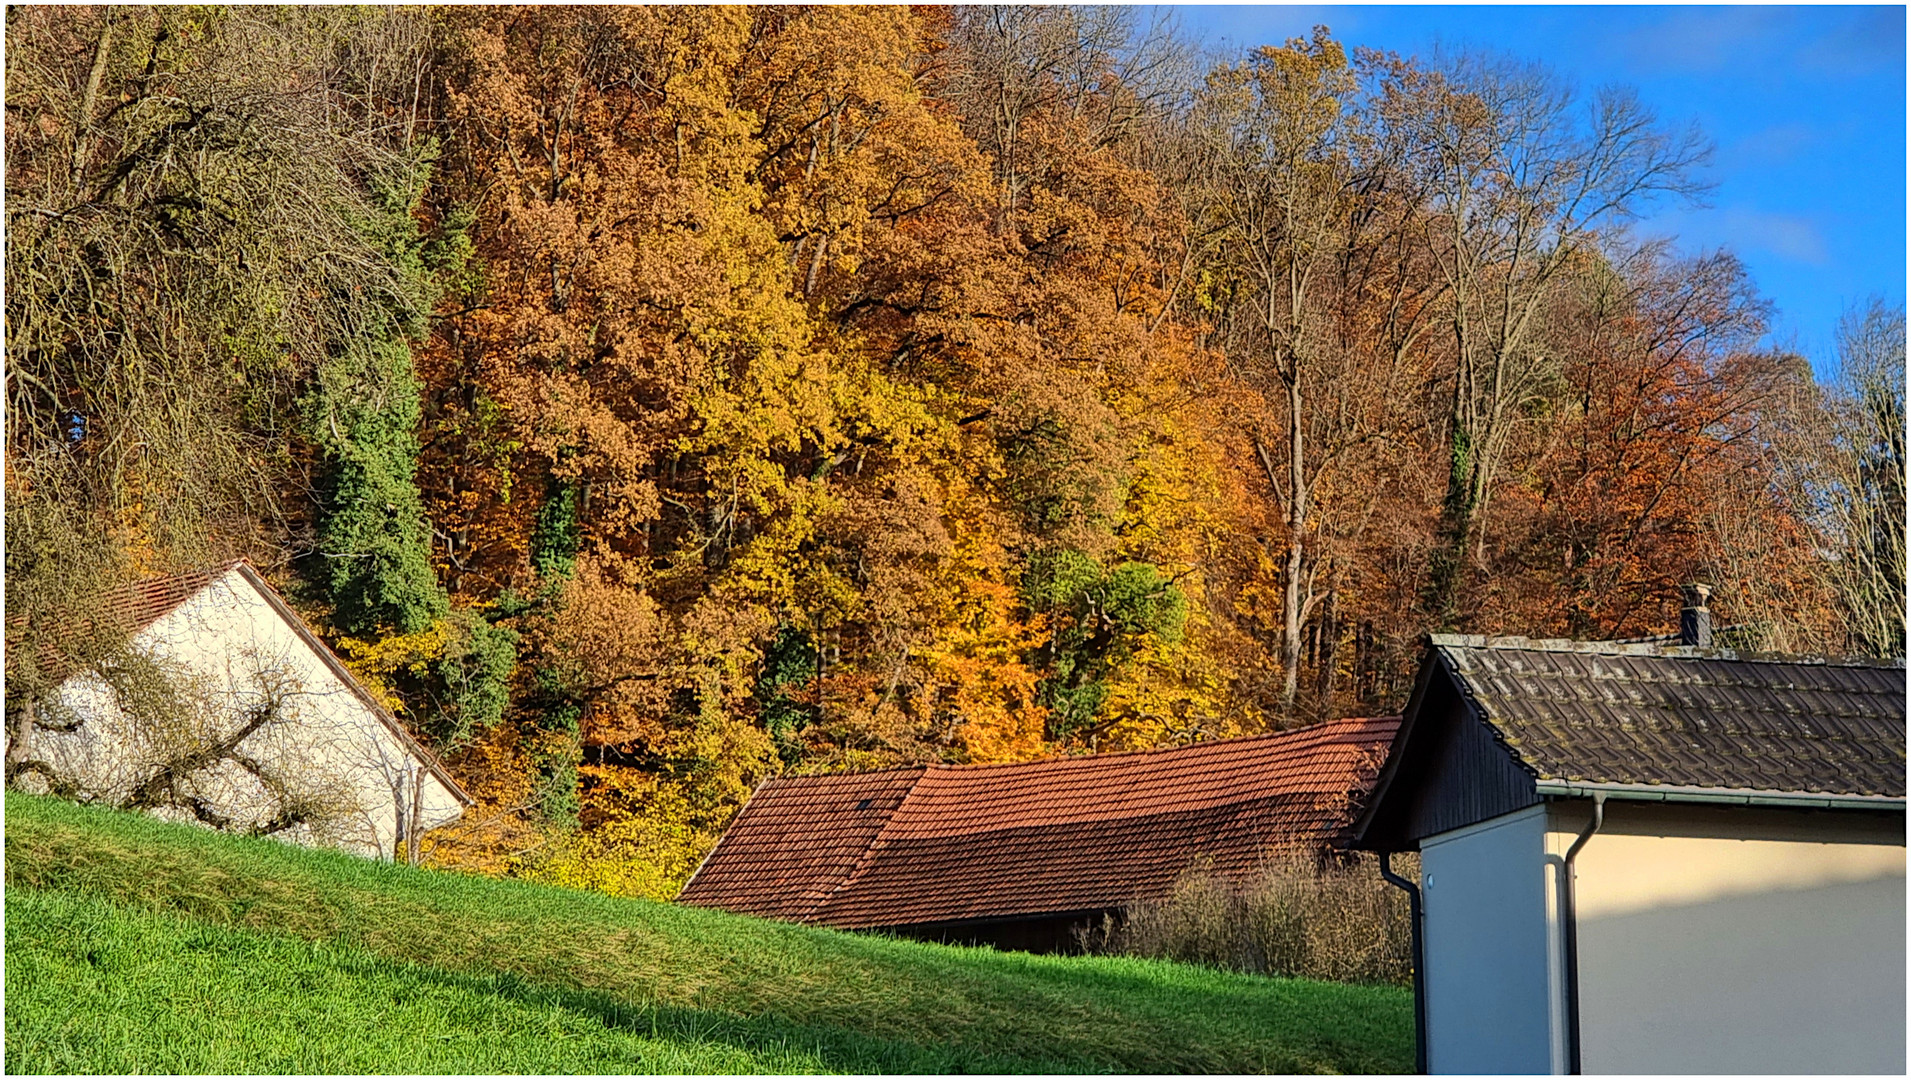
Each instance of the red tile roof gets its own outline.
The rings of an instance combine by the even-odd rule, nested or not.
[[[195,571],[139,581],[114,592],[105,600],[106,614],[130,633],[136,633],[168,614],[212,582],[239,565],[239,559],[211,569]]]
[[[213,568],[142,580],[98,595],[76,623],[70,621],[60,625],[83,636],[108,626],[123,634],[135,634],[154,623],[239,564],[239,559]],[[35,653],[42,676],[53,682],[62,681],[72,674],[72,658],[50,641],[42,641]],[[26,622],[25,616],[15,615],[7,618],[7,648],[9,668]]]
[[[878,772],[774,779],[762,786],[678,898],[685,903],[789,920],[853,928],[894,927],[1103,910],[1166,894],[1179,874],[1197,859],[1211,860],[1215,872],[1234,877],[1252,871],[1273,847],[1339,845],[1399,725],[1392,717],[1335,721],[1288,732],[1148,751],[987,766],[921,766]]]

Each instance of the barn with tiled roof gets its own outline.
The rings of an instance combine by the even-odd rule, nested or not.
[[[776,778],[761,787],[679,896],[684,903],[792,921],[1045,950],[1068,943],[1068,928],[1135,902],[1166,896],[1177,877],[1197,863],[1223,876],[1244,877],[1278,849],[1340,847],[1398,725],[1395,717],[1335,721],[1293,731],[1156,750],[982,766],[925,765],[877,772]]]

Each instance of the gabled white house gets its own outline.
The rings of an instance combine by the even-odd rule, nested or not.
[[[1701,648],[1434,635],[1398,733],[1359,825],[1355,846],[1384,853],[1418,851],[1416,991],[1424,1071],[1442,1073],[1904,1073],[1906,1058],[1905,670],[1902,662],[1832,661]]]
[[[248,562],[239,561],[214,570],[145,581],[112,598],[106,615],[130,630],[129,646],[117,660],[70,674],[32,708],[8,752],[9,773],[18,785],[180,820],[387,859],[401,856],[412,836],[455,820],[472,800],[438,762],[362,685]]]

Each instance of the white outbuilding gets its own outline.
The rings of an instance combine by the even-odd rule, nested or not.
[[[8,774],[17,786],[220,828],[387,859],[402,856],[413,836],[455,820],[472,800],[437,760],[366,688],[249,563],[242,560],[216,569],[144,581],[106,600],[103,615],[130,633],[125,646],[97,663],[66,673],[42,699],[27,704],[7,750]]]
[[[1445,1073],[1904,1073],[1906,1062],[1905,663],[1748,654],[1709,648],[1433,635],[1400,728],[1356,832],[1356,848],[1420,854],[1417,894],[1416,990],[1423,1072]]]

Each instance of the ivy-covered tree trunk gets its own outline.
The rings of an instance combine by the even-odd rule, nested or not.
[[[430,528],[415,477],[419,455],[420,385],[413,366],[410,342],[426,333],[425,318],[439,290],[437,281],[460,268],[469,244],[461,234],[431,238],[421,236],[412,216],[430,171],[433,150],[428,145],[408,148],[409,159],[373,181],[375,205],[356,225],[391,271],[366,320],[320,367],[307,403],[308,427],[323,461],[318,524],[319,574],[335,607],[334,623],[347,632],[367,636],[387,627],[403,634],[418,633],[446,615],[450,604],[432,569]]]

